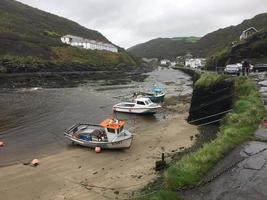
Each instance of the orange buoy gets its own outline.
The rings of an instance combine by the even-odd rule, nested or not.
[[[31,162],[31,166],[35,167],[39,165],[39,160],[37,159],[33,159]]]
[[[0,141],[0,147],[3,147],[4,146],[4,142],[2,141]]]
[[[95,151],[96,153],[100,153],[101,151],[101,147],[95,147]]]

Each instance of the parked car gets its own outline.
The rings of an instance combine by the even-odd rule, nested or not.
[[[230,64],[225,67],[224,72],[225,74],[229,74],[240,75],[240,74],[242,71],[242,65],[241,63],[237,63],[235,64]]]
[[[256,64],[253,69],[254,72],[260,72],[267,71],[267,64]]]

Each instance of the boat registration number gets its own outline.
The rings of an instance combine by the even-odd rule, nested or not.
[[[119,142],[112,142],[112,145],[115,145],[122,144],[122,141],[117,141]]]

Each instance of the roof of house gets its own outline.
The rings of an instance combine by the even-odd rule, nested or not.
[[[64,35],[66,36],[62,36],[62,38],[71,38],[72,40],[72,42],[83,43],[83,42],[87,43],[91,43],[94,44],[107,46],[117,48],[112,44],[108,43],[100,42],[93,40],[92,40],[85,38],[80,37],[72,35]]]
[[[251,27],[247,29],[242,32],[243,33],[248,32],[246,31],[255,30],[253,31],[257,32],[257,29],[253,27]]]

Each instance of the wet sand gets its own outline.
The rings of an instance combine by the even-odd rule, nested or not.
[[[100,200],[113,199],[126,199],[132,192],[141,188],[157,177],[158,175],[154,170],[155,161],[160,159],[162,152],[167,152],[178,151],[183,147],[189,147],[193,144],[192,137],[198,133],[197,127],[188,124],[185,120],[187,114],[183,114],[171,119],[167,119],[144,127],[137,125],[132,131],[135,135],[133,143],[131,148],[123,151],[103,151],[99,154],[95,153],[94,150],[75,146],[68,149],[61,153],[46,157],[40,159],[40,165],[34,168],[30,166],[21,164],[1,168],[0,179],[0,189],[1,199],[10,200],[16,199],[27,200],[31,199],[56,200],[83,200],[96,199]]]

